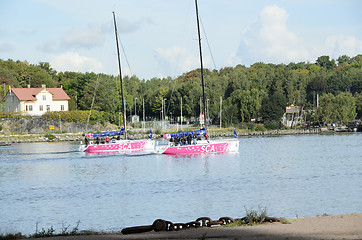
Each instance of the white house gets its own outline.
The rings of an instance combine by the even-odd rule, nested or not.
[[[8,112],[12,111],[16,112],[20,112],[27,115],[35,116],[39,116],[43,114],[48,111],[68,111],[68,101],[70,98],[65,92],[62,88],[48,88],[44,85],[42,85],[42,88],[10,88],[9,92],[5,98],[5,111]]]
[[[300,110],[299,106],[295,106],[292,104],[291,106],[287,106],[286,109],[286,110],[283,116],[283,125],[287,127],[294,127],[301,123],[302,119],[301,116],[302,112]]]

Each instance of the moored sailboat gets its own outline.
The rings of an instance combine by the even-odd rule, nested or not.
[[[113,16],[115,32],[117,51],[119,71],[121,89],[121,93],[123,110],[123,128],[119,131],[104,132],[98,133],[86,134],[84,144],[81,143],[81,150],[87,152],[96,152],[100,153],[105,152],[127,153],[144,152],[151,153],[155,151],[155,142],[152,138],[152,132],[150,129],[150,139],[146,140],[133,140],[127,139],[126,118],[126,112],[124,96],[123,92],[123,85],[119,47],[117,30],[115,14],[113,11]],[[124,139],[120,139],[123,134]],[[113,137],[110,141],[109,137]]]
[[[174,140],[170,141],[167,146],[157,146],[157,152],[159,153],[172,155],[193,154],[217,153],[232,152],[238,152],[239,146],[239,142],[237,138],[236,132],[234,129],[234,138],[230,139],[210,140],[207,137],[207,120],[205,123],[205,127],[197,131],[193,131],[177,133],[167,134],[164,136],[166,139],[179,138],[184,139],[186,136],[186,140],[183,142],[178,142]],[[206,113],[206,105],[205,88],[203,70],[202,52],[201,43],[201,38],[199,22],[199,18],[197,0],[195,0],[196,15],[197,23],[198,35],[199,49],[201,70],[201,74],[203,97],[204,112]],[[202,140],[197,137],[199,135],[205,135],[205,140]],[[190,138],[193,139],[191,142]]]

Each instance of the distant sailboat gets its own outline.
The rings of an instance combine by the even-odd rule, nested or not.
[[[234,138],[230,139],[216,140],[207,140],[207,121],[205,121],[205,127],[199,130],[186,132],[167,134],[163,137],[167,139],[172,139],[167,146],[157,146],[157,152],[159,153],[172,155],[193,154],[215,153],[232,152],[238,152],[239,146],[239,142],[237,138],[236,132],[234,129]],[[197,0],[195,0],[196,13],[198,33],[199,49],[200,56],[201,74],[202,84],[204,112],[206,113],[206,107],[205,88],[203,70],[202,52],[199,19]],[[204,135],[206,140],[197,140],[199,135]],[[189,139],[184,143],[174,139],[185,139],[183,138]]]
[[[150,129],[150,139],[146,140],[127,140],[126,117],[126,111],[124,99],[123,88],[123,84],[121,68],[121,64],[119,52],[119,47],[117,30],[115,14],[113,11],[113,16],[115,31],[117,50],[118,62],[120,78],[121,88],[121,92],[123,111],[123,126],[120,131],[102,132],[100,133],[86,134],[84,144],[81,144],[82,151],[89,152],[111,152],[122,153],[145,152],[154,152],[155,148],[155,142],[152,138],[152,133]],[[124,135],[124,139],[120,139],[120,135]],[[110,136],[113,139],[109,139]]]

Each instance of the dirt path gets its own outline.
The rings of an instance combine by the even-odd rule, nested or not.
[[[101,240],[124,239],[210,239],[219,240],[223,239],[227,240],[242,239],[251,239],[255,240],[268,239],[291,239],[289,240],[299,239],[362,239],[362,214],[349,214],[347,215],[341,215],[306,218],[291,220],[289,224],[275,223],[266,224],[254,226],[232,227],[233,228],[225,227],[202,228],[169,232],[151,232],[136,234],[125,235],[119,234],[96,235],[82,236],[56,237],[46,238],[50,240]]]

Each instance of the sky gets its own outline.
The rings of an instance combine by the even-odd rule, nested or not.
[[[121,43],[122,75],[135,75],[139,78],[147,80],[156,77],[176,77],[200,67],[195,8],[195,0],[0,0],[0,59],[26,61],[30,63],[49,62],[52,68],[59,72],[71,71],[80,72],[92,72],[118,75],[117,55],[112,12],[115,12],[119,39]],[[234,67],[239,64],[249,66],[257,62],[272,63],[308,62],[313,63],[320,56],[327,55],[334,59],[342,55],[353,57],[362,53],[362,0],[252,0],[198,0],[199,13],[201,21],[202,48],[204,68],[219,69],[226,67]]]

